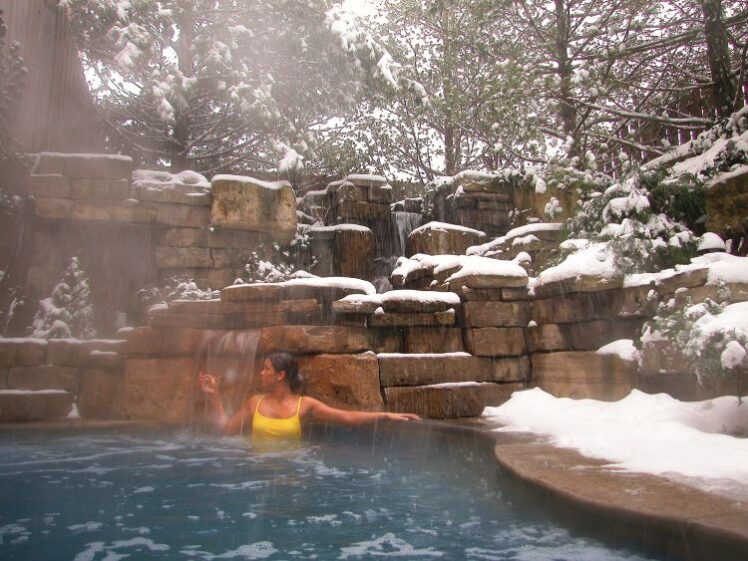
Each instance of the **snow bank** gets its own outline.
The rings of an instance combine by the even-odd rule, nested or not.
[[[610,461],[608,468],[656,474],[707,490],[748,496],[748,438],[739,438],[728,434],[748,434],[748,408],[745,404],[738,406],[736,397],[727,396],[701,402],[681,402],[665,394],[649,395],[636,390],[618,402],[556,398],[538,388],[514,393],[509,401],[499,407],[486,407],[484,416],[505,426],[495,430],[509,432],[529,432],[548,436],[555,445],[575,449],[586,456]]]
[[[632,339],[621,339],[610,343],[599,348],[596,352],[602,355],[616,355],[625,361],[634,362],[638,361],[639,357],[639,352],[634,345]]]

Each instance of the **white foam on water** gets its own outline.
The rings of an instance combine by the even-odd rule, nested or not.
[[[5,536],[11,539],[11,543],[15,543],[15,539],[16,540],[23,537],[28,537],[30,534],[29,530],[25,527],[15,523],[11,523],[0,527],[0,546],[4,543]]]
[[[338,515],[334,514],[325,514],[327,515],[311,516],[306,517],[306,521],[310,524],[315,525],[328,525],[334,527],[342,526],[342,521],[338,520]]]
[[[240,515],[243,517],[245,517],[249,519],[253,519],[257,518],[258,515],[256,513],[252,512],[245,512]]]
[[[143,486],[145,487],[140,487],[132,491],[132,495],[133,494],[152,493],[155,489],[154,487],[150,486]]]
[[[87,532],[94,531],[100,529],[104,524],[100,522],[88,521],[83,523],[68,526],[68,530],[76,532]]]
[[[229,490],[241,490],[263,488],[269,486],[271,482],[267,480],[260,480],[258,481],[248,481],[237,483],[233,483],[217,484],[215,483],[209,485],[212,487],[221,488]]]
[[[197,557],[206,561],[211,561],[217,559],[236,559],[236,558],[248,560],[265,559],[278,552],[272,542],[266,541],[243,545],[236,549],[227,551],[221,554],[214,554],[204,551],[197,550],[189,548],[184,548],[179,552],[190,557]]]
[[[378,557],[403,557],[407,559],[424,556],[433,557],[442,557],[444,553],[432,547],[417,549],[411,544],[402,539],[397,537],[394,533],[388,532],[382,536],[373,540],[358,542],[342,548],[338,559],[347,559],[353,557],[375,556]]]
[[[150,551],[167,551],[171,548],[169,545],[157,543],[150,539],[141,537],[137,537],[126,540],[120,540],[112,542],[109,545],[104,542],[93,542],[86,544],[86,549],[75,556],[74,561],[94,561],[99,553],[105,553],[105,558],[101,561],[117,561],[131,555],[125,554],[115,553],[115,550],[134,548],[146,548]]]

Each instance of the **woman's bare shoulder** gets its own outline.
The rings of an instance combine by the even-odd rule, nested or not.
[[[263,395],[264,394],[256,393],[250,395],[246,400],[244,404],[245,408],[253,412]]]

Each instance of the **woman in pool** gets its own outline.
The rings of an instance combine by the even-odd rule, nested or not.
[[[241,409],[229,419],[225,413],[216,378],[206,373],[200,373],[198,380],[201,390],[206,394],[215,413],[216,423],[228,434],[242,433],[245,427],[251,427],[252,439],[261,440],[298,440],[301,435],[301,419],[311,419],[346,425],[355,425],[371,423],[381,420],[407,421],[420,420],[417,415],[402,413],[351,411],[334,408],[314,398],[298,394],[301,381],[296,358],[291,353],[273,352],[265,358],[260,375],[260,385],[262,393],[250,396]]]

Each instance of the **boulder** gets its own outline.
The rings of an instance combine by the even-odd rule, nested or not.
[[[742,166],[731,172],[719,174],[711,181],[706,190],[706,210],[707,218],[706,227],[709,231],[717,233],[724,239],[743,236],[748,229],[748,167]]]
[[[61,390],[44,390],[38,391],[16,390],[0,390],[0,422],[13,422],[36,421],[66,417],[72,409],[74,398],[71,393]]]
[[[409,255],[421,253],[431,255],[440,255],[449,254],[460,255],[465,254],[468,247],[482,243],[486,236],[484,232],[461,226],[439,222],[430,222],[413,230],[408,236],[408,251]]]
[[[299,366],[305,382],[305,393],[335,407],[346,409],[381,410],[383,403],[380,391],[378,362],[375,354],[370,351],[359,354],[323,354],[300,357]]]
[[[532,363],[532,384],[558,397],[568,397],[578,399],[587,398],[608,401],[616,401],[628,395],[635,386],[637,374],[637,363],[626,361],[615,355],[605,355],[592,352],[556,352],[532,354]]]
[[[80,381],[78,394],[76,402],[79,414],[83,419],[118,419],[121,413],[121,401],[123,394],[123,372],[106,369],[92,369],[83,370],[80,375]]]
[[[54,365],[80,367],[87,363],[89,355],[94,351],[98,351],[114,353],[124,352],[125,348],[125,340],[95,339],[88,340],[70,339],[53,339],[48,342],[47,362]]]
[[[282,244],[290,242],[296,234],[297,223],[296,216],[296,200],[293,190],[287,181],[267,182],[243,176],[217,175],[212,180],[213,201],[210,222],[228,228],[272,233],[277,241]]]
[[[266,283],[256,283],[252,284],[245,284],[228,286],[221,290],[221,301],[234,301],[238,302],[245,301],[267,301],[280,300],[283,295],[283,288],[280,284]]]
[[[150,327],[138,327],[127,333],[126,352],[127,356],[142,357],[158,357],[193,356],[206,349],[208,344],[215,339],[219,339],[227,332],[185,328],[165,329],[157,329]]]
[[[221,228],[193,228],[175,227],[163,229],[160,241],[160,246],[179,247],[202,247],[224,249],[236,249],[247,250],[272,241],[272,237],[268,233],[225,229]]]
[[[200,364],[193,358],[157,358],[139,359],[131,358],[126,361],[122,397],[122,418],[132,420],[185,425],[191,420],[195,402],[195,392],[194,381]]]

